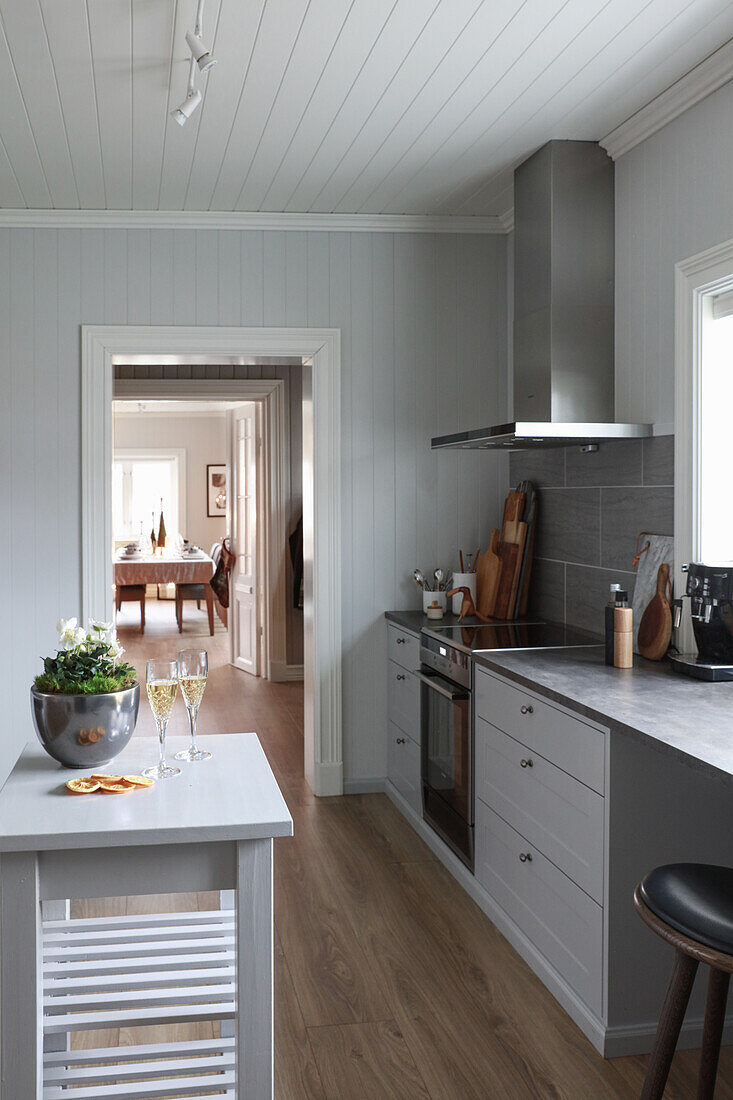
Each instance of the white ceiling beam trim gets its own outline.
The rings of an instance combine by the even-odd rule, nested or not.
[[[614,160],[626,153],[661,129],[680,115],[726,84],[733,80],[733,39],[712,54],[666,90],[601,139],[600,143]]]
[[[466,234],[502,234],[510,231],[513,225],[513,212],[509,211],[502,215],[464,216],[341,214],[193,211],[109,210],[0,209],[0,228],[32,227],[37,228],[167,229],[248,230],[332,232],[429,233]]]

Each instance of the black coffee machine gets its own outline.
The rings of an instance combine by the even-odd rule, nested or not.
[[[687,573],[686,595],[690,598],[691,616],[698,654],[668,655],[675,670],[697,678],[712,681],[733,681],[733,563],[724,563],[717,565],[691,563],[682,567],[682,571]],[[675,604],[675,626],[679,625],[683,603],[679,599]]]

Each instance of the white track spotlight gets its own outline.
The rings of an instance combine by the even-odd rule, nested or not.
[[[208,48],[196,33],[189,31],[186,34],[186,40],[200,71],[203,73],[208,71],[217,63],[216,59],[212,57]]]
[[[176,108],[171,112],[171,116],[180,126],[184,126],[186,122],[191,116],[202,101],[202,93],[198,90],[194,90],[188,94],[185,100]]]

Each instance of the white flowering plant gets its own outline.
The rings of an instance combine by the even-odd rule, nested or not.
[[[55,656],[43,659],[44,671],[35,678],[34,685],[38,692],[56,694],[103,694],[127,689],[136,683],[136,672],[134,667],[120,660],[124,652],[119,643],[113,624],[90,619],[86,630],[78,624],[76,618],[58,620],[59,647]]]

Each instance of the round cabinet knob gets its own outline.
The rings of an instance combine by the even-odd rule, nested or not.
[[[531,758],[530,758],[520,760],[520,766],[524,769],[529,767],[533,767],[533,762]]]
[[[397,674],[396,679],[399,681],[404,681],[405,679],[405,675],[403,674]]]
[[[519,860],[524,863],[532,861],[532,857],[530,852],[525,853],[519,853]]]
[[[532,705],[522,705],[520,709],[521,714],[525,715],[533,713],[533,709]]]
[[[398,637],[396,640],[396,644],[400,645],[401,644],[405,644],[406,640],[404,637]]]
[[[396,741],[397,744],[402,744],[406,743],[406,739],[404,738],[397,738]]]

